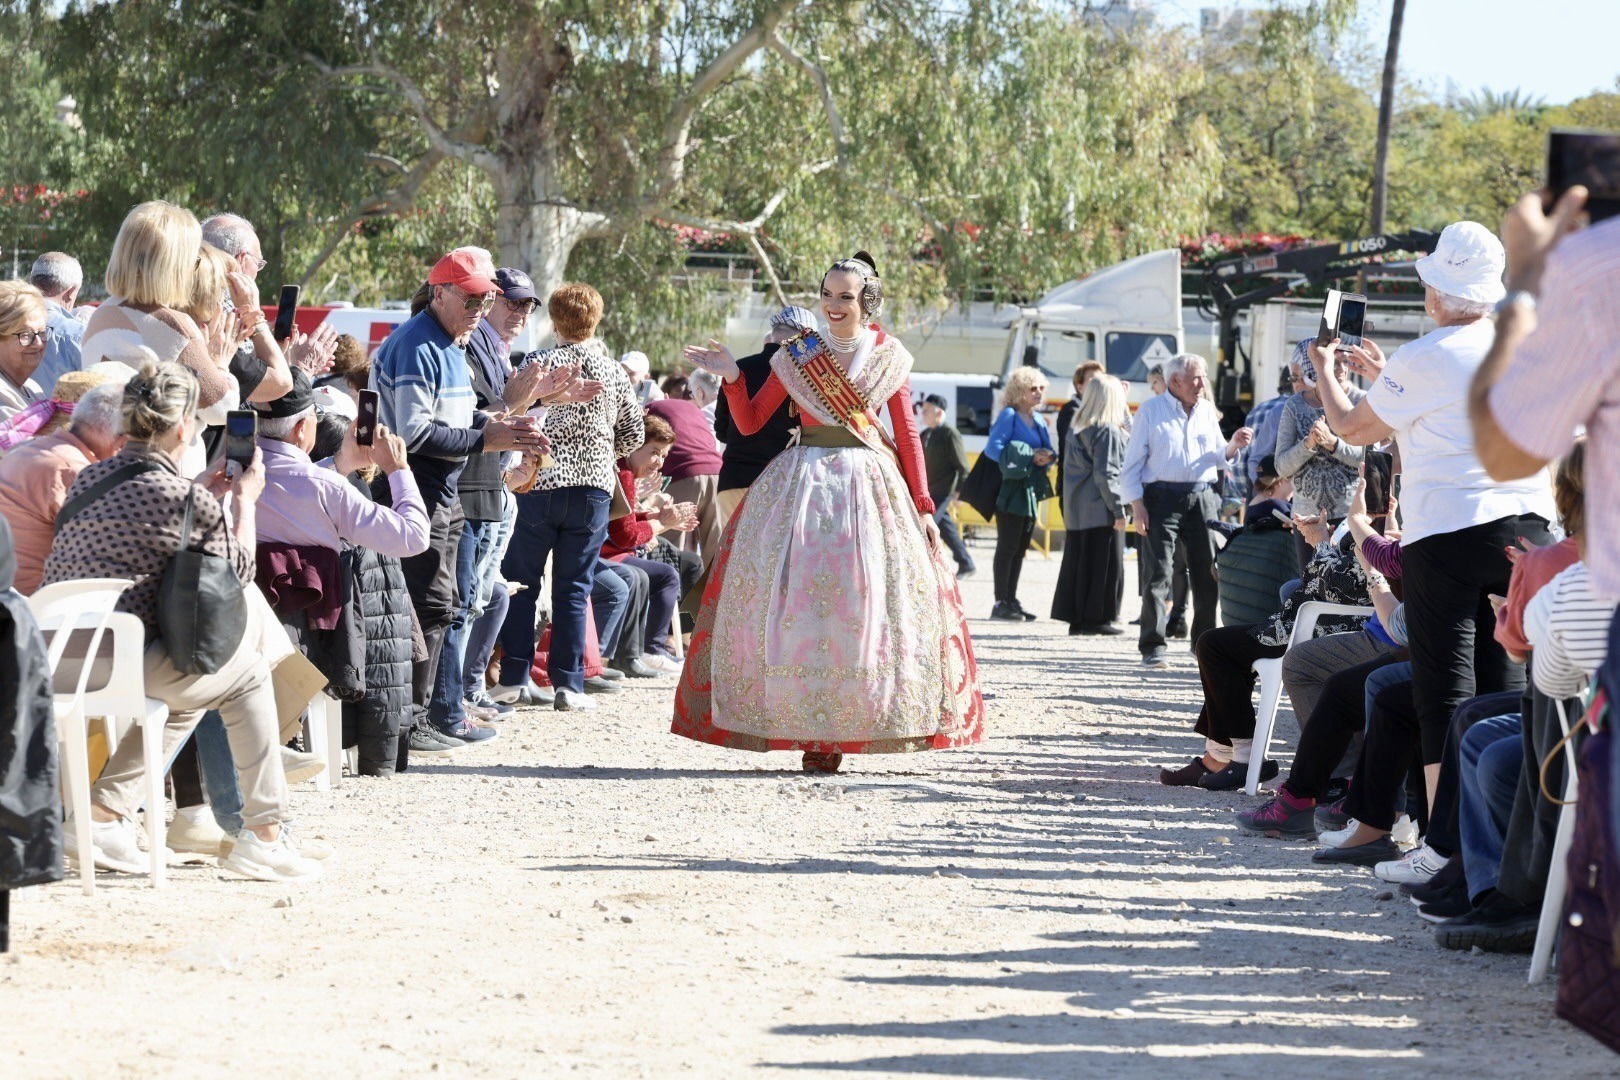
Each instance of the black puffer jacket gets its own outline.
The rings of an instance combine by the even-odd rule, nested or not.
[[[1280,527],[1270,528],[1246,528],[1234,535],[1217,557],[1219,597],[1223,624],[1227,626],[1245,626],[1263,623],[1282,607],[1280,592],[1282,585],[1299,576],[1293,533]]]
[[[392,775],[400,758],[401,729],[408,731],[411,712],[412,658],[411,603],[399,559],[354,546],[343,553],[342,570],[350,582],[352,600],[365,632],[365,690],[361,700],[344,704],[345,745],[358,744],[359,769],[362,775]]]
[[[10,527],[0,517],[0,891],[58,880],[62,877],[62,829],[57,738],[55,732],[46,646],[24,598],[12,589],[16,565]]]

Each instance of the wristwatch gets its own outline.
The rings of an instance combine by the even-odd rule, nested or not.
[[[1537,298],[1535,294],[1526,289],[1514,289],[1508,291],[1504,297],[1495,305],[1495,312],[1499,314],[1510,306],[1523,306],[1526,310],[1533,311],[1537,308]]]

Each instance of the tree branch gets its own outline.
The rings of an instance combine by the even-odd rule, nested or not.
[[[497,156],[477,142],[453,136],[433,118],[425,94],[409,76],[395,68],[379,61],[373,52],[370,63],[331,66],[312,53],[305,53],[306,59],[328,80],[362,75],[381,78],[393,83],[399,93],[410,105],[430,144],[443,155],[456,157],[490,173],[496,172],[501,165]],[[482,126],[469,117],[452,126],[458,131],[480,131]]]
[[[779,32],[773,30],[770,42],[772,48],[790,62],[805,72],[818,87],[827,117],[837,160],[841,168],[847,168],[847,156],[848,142],[840,111],[829,81],[823,69],[793,48]]]
[[[690,130],[698,110],[707,98],[752,55],[766,45],[781,23],[799,7],[801,0],[777,0],[764,13],[756,24],[718,55],[693,81],[675,105],[665,126],[654,187],[647,201],[651,205],[667,199],[679,185],[684,176],[686,158],[690,143]]]

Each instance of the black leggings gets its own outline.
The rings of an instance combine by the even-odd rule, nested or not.
[[[1234,739],[1253,739],[1257,716],[1252,695],[1256,678],[1251,666],[1256,659],[1280,658],[1286,650],[1286,646],[1270,646],[1260,643],[1251,633],[1256,627],[1239,626],[1210,629],[1198,637],[1195,648],[1204,694],[1204,704],[1195,727],[1197,734],[1230,746]]]
[[[1375,670],[1405,658],[1398,652],[1341,671],[1327,678],[1313,713],[1304,722],[1293,765],[1285,784],[1291,794],[1299,798],[1319,799],[1325,794],[1333,777],[1333,772],[1353,740],[1368,725],[1364,700],[1367,679]]]
[[[996,533],[997,537],[993,565],[995,599],[997,603],[1016,603],[1017,589],[1026,551],[1033,535],[1035,521],[1033,517],[1006,513],[998,510],[995,515]]]

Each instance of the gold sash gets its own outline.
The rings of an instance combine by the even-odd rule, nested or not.
[[[894,446],[875,416],[866,407],[863,399],[816,331],[807,331],[785,344],[790,357],[825,410],[833,416],[865,446],[876,451],[896,452]]]

